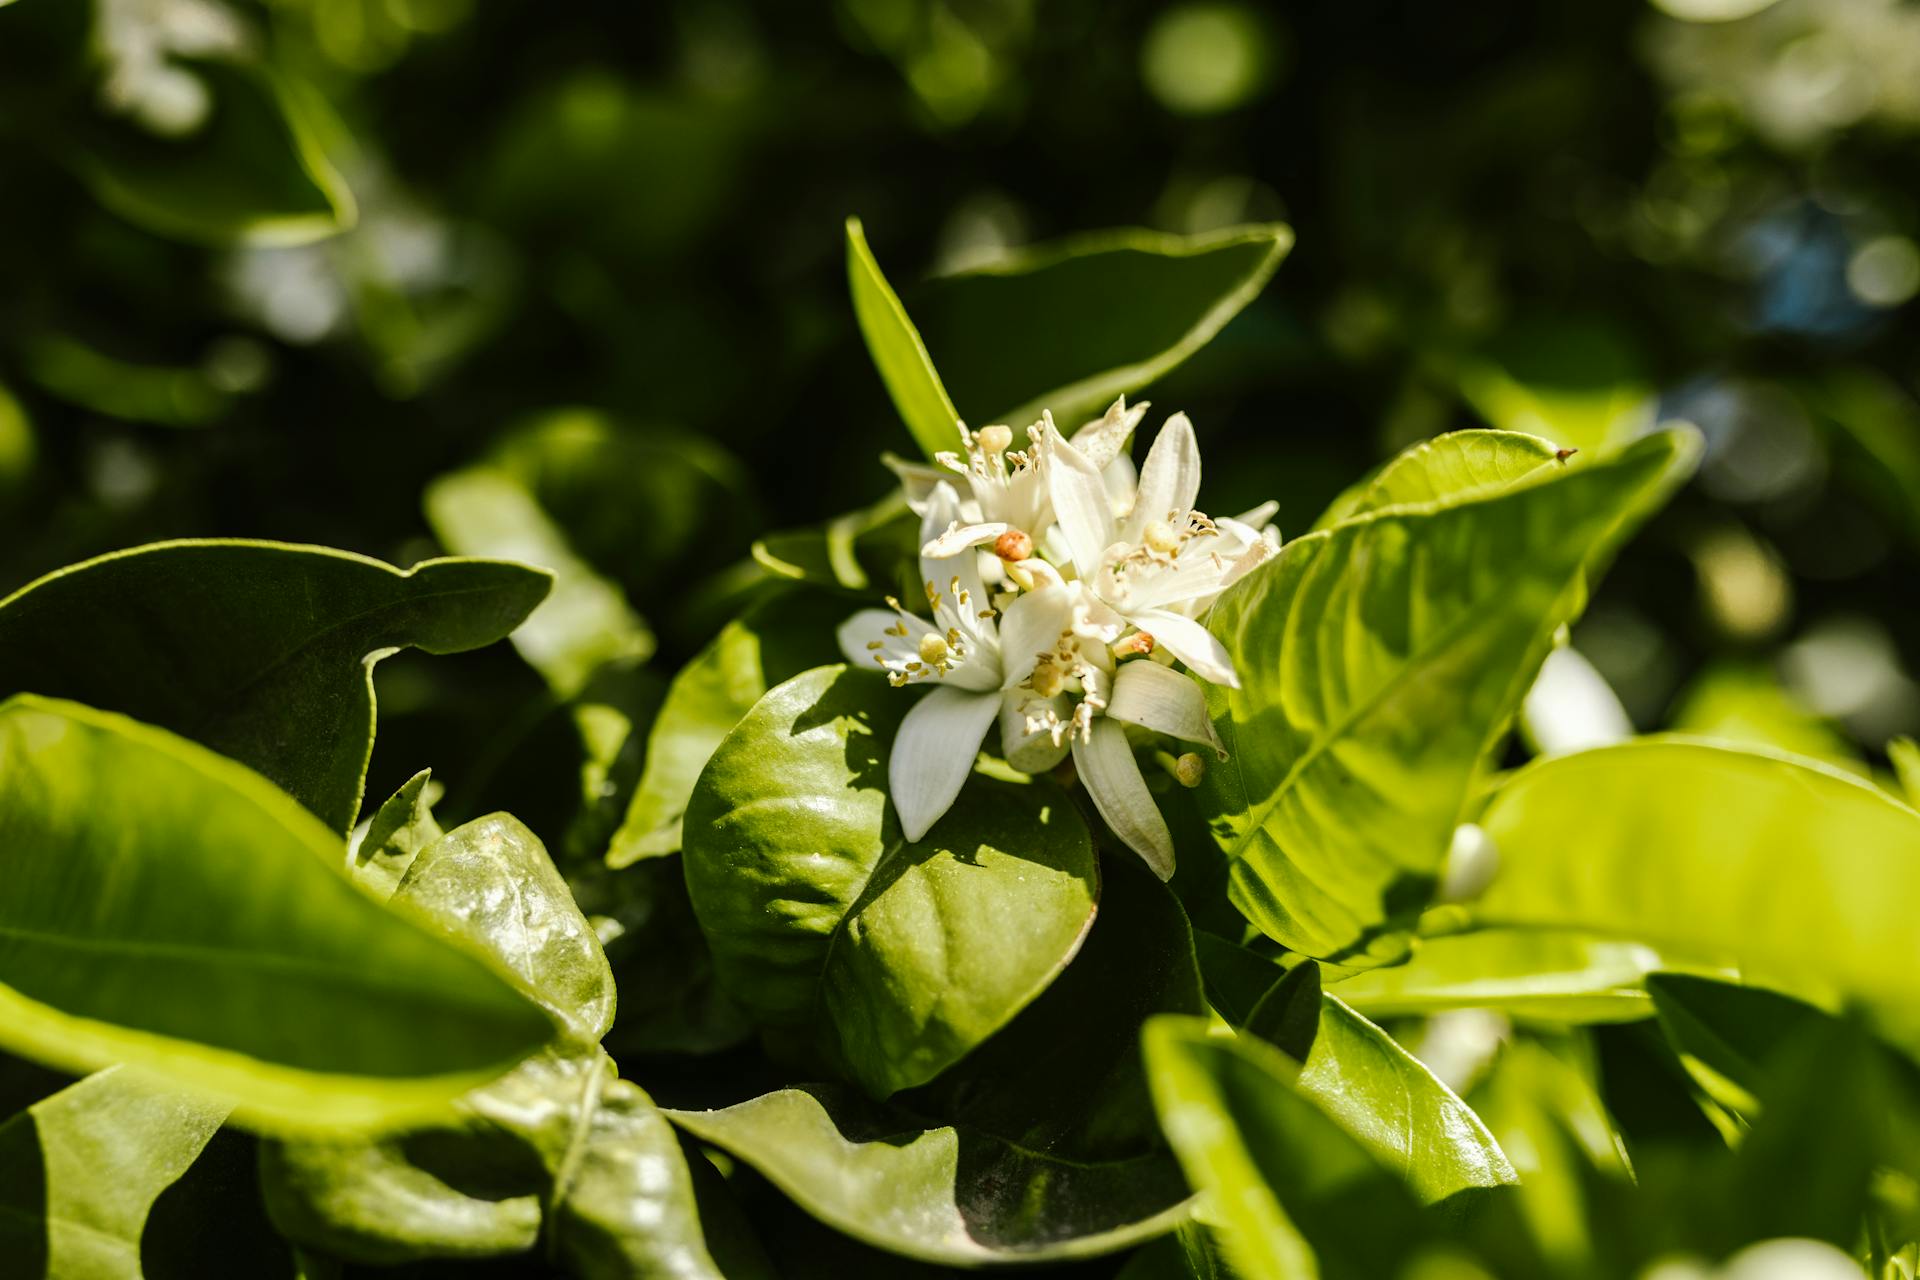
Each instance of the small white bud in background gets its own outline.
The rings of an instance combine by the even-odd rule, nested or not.
[[[1463,824],[1456,828],[1447,857],[1438,897],[1439,901],[1449,903],[1469,902],[1483,895],[1499,871],[1499,853],[1496,843],[1483,829],[1474,824]]]

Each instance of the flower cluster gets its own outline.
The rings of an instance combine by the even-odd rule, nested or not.
[[[1201,462],[1191,424],[1183,413],[1167,419],[1137,474],[1127,450],[1147,406],[1121,401],[1067,438],[1046,414],[1017,451],[1009,427],[958,428],[960,451],[938,455],[937,466],[893,462],[921,525],[924,612],[890,597],[887,610],[862,610],[841,626],[838,640],[852,663],[882,668],[895,687],[931,685],[901,724],[889,764],[891,793],[908,840],[919,840],[952,805],[996,721],[1002,756],[1016,770],[1038,774],[1068,758],[1103,818],[1164,880],[1174,871],[1172,839],[1138,766],[1125,728],[1130,725],[1210,748],[1225,758],[1207,715],[1204,690],[1173,664],[1215,684],[1238,685],[1230,657],[1199,619],[1225,589],[1275,552],[1279,539],[1267,526],[1273,503],[1234,519],[1212,518],[1197,509]],[[1182,757],[1184,781],[1196,779],[1198,758]]]

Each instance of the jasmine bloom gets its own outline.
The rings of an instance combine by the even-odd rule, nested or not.
[[[995,609],[981,578],[975,553],[970,546],[953,555],[920,557],[921,576],[932,619],[908,611],[895,599],[887,610],[861,610],[839,628],[842,651],[855,666],[879,665],[895,686],[934,685],[908,712],[896,736],[889,764],[890,793],[908,839],[917,842],[949,808],[967,779],[989,728],[1001,719],[1006,755],[1020,769],[1037,766],[1034,736],[1025,732],[1027,708],[1035,696],[1025,685],[1041,653],[1068,623],[1070,597],[1057,575],[1042,575],[1035,588],[1008,601],[1003,612]],[[961,503],[952,486],[942,481],[929,492],[920,533],[928,543],[956,521]]]
[[[1221,760],[1227,757],[1210,722],[1202,687],[1193,679],[1145,656],[1115,663],[1111,649],[1083,630],[1063,632],[1053,651],[1043,656],[1029,680],[1036,691],[1070,684],[1082,697],[1069,718],[1042,718],[1055,741],[1069,738],[1076,772],[1108,827],[1164,881],[1174,873],[1175,857],[1171,834],[1146,784],[1125,729],[1131,724],[1184,741],[1210,746]]]
[[[1190,421],[1177,413],[1161,429],[1142,467],[1130,508],[1117,514],[1101,465],[1067,442],[1057,442],[1049,461],[1049,489],[1055,516],[1075,570],[1092,598],[1111,612],[1116,635],[1129,624],[1151,635],[1153,641],[1207,680],[1237,688],[1237,677],[1225,649],[1196,618],[1229,586],[1270,556],[1275,548],[1258,528],[1272,512],[1270,506],[1249,514],[1247,520],[1213,519],[1195,508],[1200,482],[1200,457]]]

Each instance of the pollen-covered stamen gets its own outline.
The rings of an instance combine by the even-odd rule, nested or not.
[[[1155,648],[1155,639],[1149,632],[1137,631],[1111,645],[1111,651],[1116,660],[1123,659],[1137,655],[1151,655]]]

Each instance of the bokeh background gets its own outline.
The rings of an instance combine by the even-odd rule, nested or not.
[[[856,213],[911,310],[915,281],[1074,231],[1130,224],[1181,232],[1284,219],[1298,240],[1273,282],[1209,347],[1146,394],[1198,423],[1218,510],[1279,497],[1283,530],[1301,531],[1340,488],[1396,448],[1447,429],[1492,423],[1596,450],[1670,418],[1698,423],[1710,445],[1701,475],[1622,557],[1574,637],[1641,729],[1704,728],[1874,768],[1887,737],[1920,727],[1920,615],[1912,596],[1920,534],[1920,6],[1890,0],[1591,0],[1581,3],[1123,3],[1116,0],[667,0],[563,6],[430,0],[16,0],[0,16],[0,593],[89,555],[160,538],[227,534],[326,543],[405,564],[443,550],[426,501],[437,480],[483,460],[513,476],[622,599],[605,600],[643,703],[718,624],[710,581],[766,530],[818,521],[876,499],[889,481],[877,453],[912,449],[861,346],[846,297],[841,220]],[[379,669],[382,720],[371,797],[431,763],[461,806],[519,810],[552,842],[568,817],[571,759],[537,749],[543,734],[571,732],[551,687],[506,648],[444,660],[402,654]],[[326,199],[299,218],[248,219],[249,200],[298,204],[318,173]],[[163,145],[207,163],[152,165]]]

